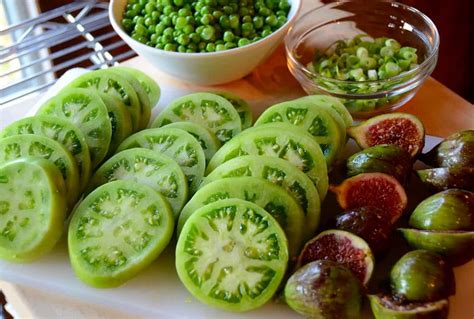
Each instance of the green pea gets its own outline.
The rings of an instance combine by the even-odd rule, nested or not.
[[[263,30],[261,34],[262,38],[269,36],[272,32],[270,31],[272,30]]]
[[[233,13],[233,10],[231,6],[226,5],[226,6],[223,7],[223,10],[225,14],[229,15]]]
[[[200,51],[205,50],[207,44],[205,42],[201,42],[198,44],[198,48]]]
[[[207,52],[215,52],[216,50],[216,45],[213,43],[209,43],[205,46],[207,47],[205,48]]]
[[[173,0],[173,3],[177,6],[182,6],[184,4],[184,0]]]
[[[229,42],[233,41],[234,37],[234,35],[232,31],[227,31],[223,33],[225,34],[224,35],[223,37],[224,41]]]
[[[177,49],[177,51],[182,53],[186,52],[186,47],[182,45],[179,45]]]
[[[171,18],[167,16],[163,16],[162,19],[160,16],[161,23],[163,23],[163,25],[167,26],[167,27],[172,25],[172,23]]]
[[[148,31],[146,27],[145,27],[141,24],[136,24],[134,28],[134,32],[139,36],[143,36],[147,34]]]
[[[215,28],[209,25],[205,27],[200,34],[201,38],[205,40],[206,41],[214,40],[215,38]]]
[[[123,19],[122,20],[122,25],[127,32],[130,32],[133,28],[133,23],[131,19],[125,18]]]
[[[194,32],[195,28],[194,30],[194,27],[191,25],[188,24],[184,26],[183,30],[184,34],[190,35],[190,34]]]
[[[236,43],[232,42],[227,42],[224,44],[226,50],[227,49],[231,49],[237,47]]]
[[[276,26],[278,22],[277,17],[274,15],[270,15],[266,17],[265,22],[268,25],[272,26]]]
[[[168,43],[164,45],[164,50],[167,51],[176,51],[176,44]]]
[[[145,5],[145,12],[149,14],[151,14],[156,8],[154,3],[150,2]]]
[[[250,44],[250,40],[246,38],[242,38],[238,40],[238,46],[240,47]]]
[[[206,14],[201,17],[200,22],[204,25],[208,25],[212,23],[214,18],[213,17],[211,14]]]
[[[176,20],[175,24],[176,28],[182,29],[188,25],[186,21],[186,18],[184,17],[178,17]]]
[[[223,12],[219,10],[214,10],[212,14],[215,19],[218,20],[219,20],[222,15],[224,14]]]
[[[196,44],[198,44],[201,40],[201,38],[199,34],[195,32],[190,34],[191,41]]]
[[[216,45],[216,51],[222,51],[226,49],[224,44],[220,44]]]
[[[165,6],[163,10],[163,13],[168,16],[174,11],[174,8],[171,6]]]
[[[155,33],[150,36],[150,41],[153,45],[157,43],[157,40],[159,36],[159,35]]]
[[[259,29],[263,27],[264,21],[264,19],[263,18],[259,16],[255,16],[254,18],[253,16],[253,24],[255,28],[255,29]]]
[[[161,38],[161,43],[165,44],[173,42],[173,38],[172,35],[162,35]]]
[[[239,17],[236,15],[231,15],[230,14],[229,19],[230,28],[235,29],[237,29],[239,26]]]
[[[226,15],[222,15],[219,19],[219,24],[225,29],[229,28],[230,26],[230,20],[228,16]]]

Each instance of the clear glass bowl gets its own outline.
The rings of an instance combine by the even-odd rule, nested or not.
[[[335,2],[319,7],[308,12],[298,19],[296,23],[290,30],[285,41],[288,67],[293,75],[299,82],[308,94],[325,94],[340,98],[354,117],[360,119],[395,110],[410,100],[434,69],[437,63],[439,44],[439,35],[436,27],[430,19],[417,9],[400,3],[385,1],[351,1],[349,2]],[[367,34],[374,38],[379,37],[387,37],[396,39],[402,46],[409,46],[417,49],[418,60],[419,66],[388,79],[371,81],[348,81],[329,78],[319,75],[306,66],[312,61],[316,49],[324,51],[339,40],[349,40],[360,34]]]

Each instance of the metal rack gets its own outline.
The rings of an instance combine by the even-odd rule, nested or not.
[[[33,18],[0,30],[0,37],[9,37],[12,43],[5,46],[0,46],[0,105],[48,88],[55,83],[58,77],[70,68],[77,66],[93,69],[105,68],[136,55],[116,34],[111,28],[108,16],[108,3],[91,0],[80,0],[41,14]]]

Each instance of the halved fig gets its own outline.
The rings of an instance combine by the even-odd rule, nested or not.
[[[410,217],[409,224],[413,227],[418,229],[427,230],[456,231],[474,231],[474,192],[456,189],[450,189],[431,196],[422,201],[415,209]]]
[[[388,114],[383,114],[372,118],[348,129],[348,135],[354,139],[361,148],[365,149],[374,145],[387,144],[395,144],[403,148],[413,157],[417,156],[422,151],[424,144],[424,128],[422,123],[416,116],[405,113],[392,113]]]
[[[372,312],[375,318],[376,319],[443,319],[447,318],[449,306],[449,302],[448,299],[443,299],[435,302],[402,304],[394,300],[391,296],[375,295],[368,295]]]
[[[473,254],[474,250],[474,231],[441,231],[423,230],[404,228],[400,228],[399,230],[403,235],[405,239],[412,248],[419,249],[423,249],[431,251],[447,257],[458,257],[465,254]],[[466,261],[474,256],[467,256],[469,257]]]
[[[352,318],[357,319],[361,317],[362,295],[362,288],[360,282],[346,267],[342,266],[335,262],[327,260],[319,260],[312,262],[297,270],[289,279],[286,284],[284,292],[286,303],[294,310],[305,317],[316,318]]]
[[[389,175],[382,173],[363,173],[345,180],[343,183],[337,186],[331,185],[330,190],[336,194],[338,203],[344,210],[348,210],[363,207],[375,207],[381,209],[392,223],[396,222],[402,214],[407,204],[407,197],[403,188],[395,178]]]
[[[440,255],[426,250],[415,250],[407,253],[398,260],[393,267],[390,273],[390,282],[394,298],[403,302],[430,302],[446,298],[455,293],[455,287],[454,274],[452,269]]]
[[[434,191],[440,191],[452,188],[464,189],[465,190],[474,191],[474,167],[461,167],[457,168],[449,167],[443,167],[441,168],[436,168],[430,169],[418,170],[417,173],[421,181],[430,189]]]
[[[420,156],[420,160],[429,165],[435,167],[474,167],[474,130],[467,130],[461,132],[455,133],[450,136],[440,143],[427,153]]]
[[[377,172],[385,173],[394,177],[404,185],[410,175],[412,167],[412,160],[409,154],[399,146],[394,144],[384,144],[370,147],[354,154],[348,158],[346,164],[348,176],[354,176],[362,173]]]
[[[347,211],[336,217],[336,228],[354,233],[362,238],[367,242],[374,253],[383,251],[387,249],[390,243],[390,237],[392,230],[392,225],[390,220],[385,217],[385,213],[376,207],[360,207]]]
[[[374,260],[372,252],[367,243],[361,238],[349,232],[340,230],[328,230],[322,232],[318,235],[306,243],[298,259],[298,267],[303,266],[313,261],[320,260],[330,260],[338,263],[346,267],[365,285],[370,280],[374,266]]]

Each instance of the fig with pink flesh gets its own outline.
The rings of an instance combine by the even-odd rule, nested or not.
[[[418,303],[420,302],[412,303],[401,303],[395,300],[391,296],[375,295],[370,295],[368,296],[371,308],[375,319],[446,319],[448,315],[449,305],[448,299],[443,299],[434,302]]]
[[[335,262],[327,260],[318,260],[307,264],[298,270],[291,276],[286,284],[284,293],[287,304],[298,313],[310,318],[329,319],[356,319],[361,318],[362,298],[362,288],[360,283],[356,277],[346,267],[342,266]]]
[[[403,188],[395,178],[389,175],[382,173],[363,173],[347,179],[341,184],[337,186],[330,185],[330,190],[336,194],[339,205],[345,210],[349,210],[362,207],[374,207],[382,210],[386,217],[392,224],[396,222],[402,214],[406,207],[407,203],[407,197]]]
[[[307,242],[302,250],[298,259],[298,267],[303,266],[313,261],[320,260],[330,260],[338,263],[346,267],[365,285],[370,280],[374,266],[374,260],[372,252],[367,243],[361,238],[349,232],[340,230],[328,230],[322,232],[314,238]]]
[[[420,179],[430,190],[437,191],[448,190],[446,189],[455,188],[462,189],[470,191],[474,191],[474,167],[440,167],[442,168],[437,168],[418,170],[417,173]]]
[[[422,155],[419,159],[428,165],[435,167],[474,167],[474,130],[468,130],[460,132],[451,135],[427,153]]]
[[[422,150],[424,145],[424,128],[422,123],[416,116],[405,113],[389,113],[376,116],[370,119],[348,129],[348,135],[353,138],[362,149],[381,144],[396,144],[408,152],[412,157],[416,157]]]
[[[393,227],[390,220],[386,218],[384,212],[377,208],[373,207],[360,207],[347,211],[336,217],[336,228],[354,233],[364,239],[369,245],[369,246],[374,253],[380,252],[385,250],[389,247],[392,230]]]

